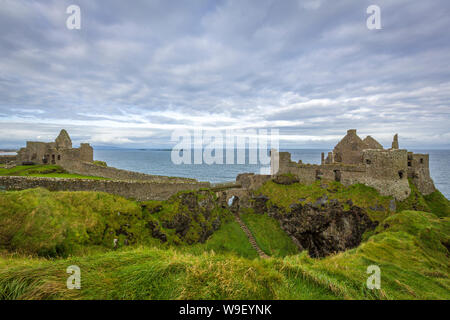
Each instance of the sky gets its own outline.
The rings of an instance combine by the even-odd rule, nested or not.
[[[174,146],[170,136],[176,130],[246,130],[279,129],[281,147],[330,148],[351,128],[357,129],[360,136],[371,135],[388,148],[395,133],[399,134],[400,147],[421,148],[450,148],[450,2],[446,0],[421,1],[413,0],[273,0],[248,0],[74,1],[39,1],[1,0],[0,5],[0,148],[23,147],[26,140],[53,141],[62,127],[68,131],[75,143],[88,142],[95,146],[154,148]],[[380,6],[381,30],[369,30],[366,24],[368,5]],[[67,7],[74,4],[80,6],[80,30],[66,28]]]

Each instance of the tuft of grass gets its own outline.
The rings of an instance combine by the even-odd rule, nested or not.
[[[107,163],[104,161],[95,160],[94,162],[93,160],[93,164],[104,167],[107,167]]]

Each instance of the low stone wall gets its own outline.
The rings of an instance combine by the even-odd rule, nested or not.
[[[11,163],[16,161],[17,156],[15,155],[0,155],[0,164],[6,164]]]
[[[163,182],[153,181],[131,181],[109,180],[74,179],[52,178],[30,177],[4,176],[0,176],[0,189],[5,190],[21,190],[39,187],[45,188],[51,191],[99,191],[119,195],[128,198],[133,198],[140,201],[149,200],[166,200],[172,195],[180,191],[191,190],[197,190],[201,188],[208,188],[210,184],[206,182],[185,182],[167,181]]]
[[[64,169],[71,173],[83,175],[88,176],[94,176],[120,180],[136,180],[143,181],[166,182],[168,181],[173,182],[186,183],[184,182],[197,183],[197,180],[193,179],[177,177],[172,177],[153,175],[119,169],[112,167],[105,167],[93,164],[93,163],[78,161],[66,161],[60,164]]]

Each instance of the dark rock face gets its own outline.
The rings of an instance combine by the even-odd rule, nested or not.
[[[307,204],[295,203],[290,206],[290,213],[283,208],[272,206],[268,209],[268,214],[278,220],[282,229],[290,236],[294,239],[300,250],[308,250],[310,257],[323,257],[336,252],[346,250],[358,246],[361,242],[363,233],[367,230],[372,230],[377,226],[377,222],[372,222],[362,208],[353,205],[348,211],[344,211],[343,205],[334,199],[330,200],[324,197],[317,200],[314,204]]]
[[[266,211],[267,213],[267,208],[266,204],[269,199],[269,198],[263,195],[258,195],[260,196],[256,196],[252,197],[252,206],[254,210],[254,212],[260,214],[264,214]]]
[[[158,223],[153,221],[150,221],[147,226],[151,229],[152,233],[152,237],[159,239],[162,242],[166,242],[167,240],[167,236],[161,230]]]
[[[183,240],[190,244],[197,242],[203,243],[212,235],[214,231],[218,230],[221,224],[221,221],[219,216],[213,214],[213,210],[217,209],[218,205],[221,205],[220,201],[216,201],[213,197],[211,193],[199,191],[200,192],[192,192],[182,193],[172,200],[179,203],[178,212],[171,216],[164,217],[161,223],[162,227],[168,229],[175,229],[175,233]],[[153,236],[164,241],[159,233],[157,227],[153,229]],[[188,236],[189,231],[193,228],[196,230],[196,236]]]
[[[369,207],[369,209],[380,212],[384,212],[385,210],[385,208],[381,205],[377,204],[371,207]]]

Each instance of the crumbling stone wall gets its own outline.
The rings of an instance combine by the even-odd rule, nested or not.
[[[335,162],[339,162],[347,164],[357,164],[361,163],[362,157],[362,151],[368,147],[359,137],[356,133],[356,129],[351,129],[347,131],[347,135],[336,145],[333,151],[334,159]]]
[[[418,189],[422,194],[426,195],[431,193],[435,191],[436,189],[430,175],[429,166],[429,154],[415,154],[411,152],[408,152],[407,160],[408,166],[408,178],[411,178]]]
[[[236,178],[236,182],[240,184],[242,188],[250,190],[255,190],[259,188],[267,181],[271,179],[271,175],[259,175],[252,173],[246,173],[242,174],[239,174]]]
[[[278,161],[277,172],[272,168],[272,175],[292,174],[297,177],[300,183],[309,184],[317,180],[338,181],[345,185],[360,183],[373,187],[383,195],[393,196],[398,200],[403,200],[409,196],[411,192],[407,178],[411,178],[421,193],[426,195],[436,191],[429,172],[429,156],[424,154],[415,154],[403,149],[398,149],[398,134],[394,138],[393,148],[385,150],[376,140],[369,136],[363,141],[356,134],[356,130],[350,129],[347,134],[336,146],[333,151],[328,153],[326,160],[323,153],[321,159],[321,165],[302,164],[301,160],[297,163],[292,161],[289,153],[272,151],[271,156],[272,164]]]
[[[372,137],[370,136],[368,136],[362,141],[366,144],[368,149],[383,149],[383,146],[377,141]]]
[[[63,129],[54,142],[48,142],[50,143],[28,141],[25,148],[21,148],[18,152],[16,162],[17,166],[25,163],[42,164],[52,164],[61,165],[67,161],[82,161],[93,162],[93,149],[88,143],[82,143],[79,148],[72,148],[72,143],[67,131]]]
[[[6,164],[15,163],[17,156],[15,155],[0,155],[0,164]]]
[[[71,179],[52,178],[30,177],[0,176],[0,190],[21,190],[40,187],[45,188],[51,191],[99,191],[119,195],[128,198],[133,198],[140,201],[151,200],[166,200],[172,195],[180,191],[191,190],[197,190],[201,188],[208,188],[211,184],[203,182],[175,182],[167,181],[163,182],[155,181],[129,181],[107,180]]]
[[[171,177],[152,175],[136,172],[119,169],[112,167],[105,167],[96,165],[92,163],[79,161],[64,161],[61,165],[64,169],[71,173],[83,175],[88,176],[95,176],[107,178],[111,179],[126,180],[154,181],[158,181],[162,182],[166,181],[179,182],[198,182],[194,179],[185,178],[177,177]]]
[[[399,200],[403,200],[409,196],[410,192],[409,184],[407,178],[407,166],[401,163],[401,159],[406,158],[406,154],[403,149],[396,152],[386,151],[386,154],[373,154],[369,152],[365,157],[374,161],[369,164],[349,165],[330,164],[318,165],[299,164],[292,161],[288,162],[279,162],[279,174],[292,174],[298,177],[300,183],[307,184],[311,184],[318,180],[329,181],[338,181],[347,186],[359,183],[375,188],[381,195],[392,196]],[[403,172],[401,179],[398,172]],[[391,161],[393,165],[390,166]],[[287,159],[287,157],[282,158]]]

